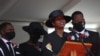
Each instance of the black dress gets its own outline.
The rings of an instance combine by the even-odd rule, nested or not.
[[[41,56],[41,53],[39,49],[35,48],[35,46],[33,45],[31,45],[27,43],[23,43],[19,45],[19,48],[23,56]]]
[[[64,32],[62,37],[61,37],[58,35],[57,35],[55,31],[53,33],[49,34],[48,35],[44,37],[43,43],[42,52],[43,56],[54,56],[58,54],[64,43],[66,40],[67,35],[69,34]],[[46,45],[49,43],[51,43],[53,52],[52,52],[46,48]]]

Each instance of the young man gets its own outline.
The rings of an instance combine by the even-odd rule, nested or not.
[[[42,52],[43,50],[43,56],[56,56],[59,52],[61,48],[66,40],[66,38],[68,34],[69,33],[65,33],[64,30],[64,28],[65,24],[69,22],[71,19],[69,16],[65,16],[61,10],[55,10],[52,12],[51,13],[49,16],[49,18],[46,22],[46,26],[49,27],[54,27],[55,29],[55,31],[51,33],[46,36],[45,37],[43,41],[43,47]]]
[[[75,41],[86,42],[87,43],[88,42],[92,44],[92,46],[91,51],[88,51],[86,55],[93,56],[99,56],[100,46],[100,37],[98,32],[88,31],[90,30],[85,29],[85,24],[86,24],[83,13],[80,11],[75,11],[72,15],[72,20],[73,30],[70,34],[73,36],[69,39]],[[84,36],[82,36],[83,33]]]
[[[18,50],[13,44],[11,40],[15,37],[15,33],[14,28],[12,24],[7,22],[5,22],[1,24],[0,27],[0,35],[1,35],[0,39],[1,37],[0,42],[0,56],[20,56],[20,54]]]

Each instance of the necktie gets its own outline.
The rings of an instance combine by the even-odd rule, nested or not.
[[[8,46],[9,46],[9,50],[10,56],[14,56],[13,51],[11,46],[11,42],[7,42]]]

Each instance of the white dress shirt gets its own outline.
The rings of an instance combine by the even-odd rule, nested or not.
[[[89,36],[88,30],[87,32],[86,29],[84,29],[80,32],[76,31],[76,34],[74,34],[78,37],[76,38],[79,38],[79,33],[84,34],[85,34],[85,38]],[[75,40],[75,36],[73,35],[72,34],[71,40]]]
[[[9,51],[9,46],[8,46],[7,42],[12,42],[10,41],[9,41],[1,37],[1,38],[7,47]],[[14,56],[15,56],[14,51],[12,44],[11,43],[11,47],[13,51]],[[3,55],[4,56],[5,56],[1,47],[0,50]]]

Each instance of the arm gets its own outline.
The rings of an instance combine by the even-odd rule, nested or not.
[[[52,49],[52,46],[50,46],[51,45],[50,42],[50,38],[47,36],[45,36],[43,40],[42,52],[43,56],[55,56],[55,55],[52,51],[52,50],[50,50],[51,48]],[[49,46],[50,48],[46,48]]]

